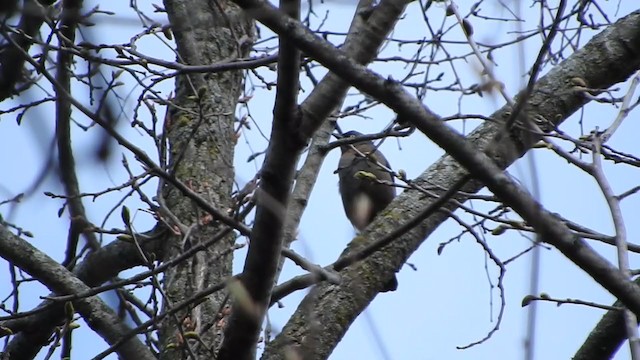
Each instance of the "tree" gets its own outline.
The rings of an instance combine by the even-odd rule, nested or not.
[[[636,315],[640,313],[640,288],[633,282],[628,252],[638,248],[630,243],[634,228],[624,205],[636,201],[637,184],[620,190],[611,186],[618,167],[635,174],[639,159],[633,152],[611,146],[617,130],[638,103],[635,93],[640,65],[640,14],[593,2],[531,3],[540,13],[527,13],[521,4],[480,1],[460,7],[452,2],[360,1],[348,31],[341,31],[339,21],[327,24],[312,3],[303,11],[299,2],[282,0],[279,9],[261,0],[209,1],[166,0],[163,5],[136,4],[113,13],[80,1],[25,0],[3,11],[0,93],[5,104],[1,115],[16,120],[19,132],[55,116],[55,135],[35,132],[55,142],[43,150],[43,166],[32,174],[7,162],[2,168],[28,186],[6,191],[0,226],[0,256],[7,261],[12,286],[6,292],[0,328],[7,340],[3,353],[11,359],[27,359],[60,348],[61,357],[68,357],[87,327],[77,325],[80,318],[110,346],[81,355],[102,358],[116,352],[120,358],[254,359],[260,350],[264,359],[328,358],[354,321],[442,223],[456,224],[457,233],[436,248],[443,254],[455,240],[474,239],[487,260],[484,271],[500,303],[493,327],[469,346],[483,347],[499,331],[507,306],[506,270],[515,261],[550,245],[617,299],[575,357],[589,359],[610,358],[628,337],[632,356],[639,359]],[[362,139],[330,140],[355,117],[376,117],[375,126],[359,124],[379,144],[418,142],[424,149],[429,139],[446,154],[413,178],[399,168],[389,169],[403,191],[365,230],[355,236],[336,261],[320,266],[291,249],[292,242],[301,237],[298,228],[323,164],[334,148]],[[533,148],[582,171],[578,181],[594,180],[606,201],[599,211],[613,221],[612,234],[569,220],[574,213],[555,213],[534,197],[506,169]],[[34,233],[23,214],[16,214],[29,200],[55,205],[66,226],[66,243],[62,232]],[[264,320],[268,309],[297,290],[310,289],[279,333],[271,339],[271,322]],[[238,155],[246,153],[259,170],[238,185],[235,180]],[[553,298],[534,289],[521,302],[534,310],[537,302],[577,303]],[[527,78],[525,84],[506,75],[509,51],[520,50],[518,75]],[[27,310],[24,298],[34,295],[34,282],[52,291],[40,304]],[[585,111],[617,112],[616,120],[592,124]],[[522,236],[518,251],[503,252],[496,240]],[[280,281],[285,258],[304,272]],[[119,32],[134,21],[123,16],[127,11],[135,15],[139,32]],[[519,30],[479,41],[502,26]],[[264,115],[271,89],[276,89],[272,115]],[[532,331],[524,353],[532,358],[535,345]],[[458,108],[443,116],[438,100]],[[378,118],[393,118],[384,106],[396,113],[396,118],[385,127]],[[329,234],[318,224],[310,230],[321,238]],[[52,228],[59,221],[53,217],[37,220]],[[500,105],[483,115],[473,106],[489,108],[492,102]],[[580,122],[576,130],[559,127],[566,121]],[[243,269],[233,272],[234,252]],[[271,132],[256,139],[267,121]],[[43,250],[44,237],[58,248]],[[361,172],[361,176],[381,183],[371,174]],[[608,244],[593,247],[586,239]],[[402,283],[396,293],[415,284]],[[246,258],[236,254],[246,246]]]

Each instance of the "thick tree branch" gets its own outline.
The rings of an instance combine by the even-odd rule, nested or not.
[[[580,348],[572,358],[574,360],[604,360],[611,359],[627,339],[627,332],[625,326],[625,319],[623,311],[617,310],[609,310],[601,319],[590,333]],[[617,300],[611,307],[619,308],[623,307],[622,301]],[[633,281],[640,286],[640,277]]]
[[[291,82],[286,80],[291,76],[297,81],[297,69],[283,68],[280,61],[279,72],[278,93],[270,142],[261,172],[261,185],[259,190],[255,224],[250,245],[241,280],[250,297],[251,308],[236,305],[226,330],[223,344],[219,355],[220,359],[250,359],[255,357],[253,350],[257,342],[260,326],[269,303],[270,295],[277,273],[287,206],[298,158],[309,139],[327,117],[341,102],[348,88],[344,82],[330,76],[322,84],[331,88],[331,92],[317,86],[313,93],[329,95],[334,101],[323,99],[324,106],[313,112],[314,103],[309,100],[301,111],[291,105],[291,95],[288,101],[278,101],[290,93]],[[374,36],[362,37],[364,45],[354,46],[353,50],[360,49],[360,53],[354,53],[355,61],[370,61],[402,11],[405,2],[391,1],[384,1],[370,18],[370,26],[355,27]],[[280,78],[285,75],[284,87],[280,87]],[[290,17],[276,10],[278,16]],[[239,302],[246,303],[247,299],[240,299]],[[280,97],[280,91],[286,92]],[[288,46],[289,40],[283,42]]]
[[[25,241],[12,234],[4,225],[0,225],[0,255],[15,266],[28,273],[57,294],[62,295],[83,292],[90,288],[61,265]],[[104,302],[96,296],[80,299],[73,302],[74,309],[81,314],[88,325],[108,343],[112,344],[119,340],[120,335],[130,330]],[[155,359],[152,353],[136,338],[132,338],[121,346],[118,351],[119,356],[124,359]],[[11,352],[11,359],[26,359],[30,357],[27,353],[17,353]]]
[[[7,347],[7,351],[19,355],[25,359],[32,359],[39,351],[41,346],[46,344],[55,326],[64,319],[63,304],[53,304],[45,301],[35,309],[48,308],[44,312],[22,318],[0,322],[0,326],[11,329],[15,335]],[[89,255],[73,269],[73,274],[88,286],[97,286],[116,276],[122,271],[143,264],[143,260],[133,243],[116,241]],[[160,257],[165,236],[160,232],[155,234],[151,233],[149,240],[142,241],[141,246],[146,253],[152,254],[156,257]],[[13,235],[8,232],[2,232],[0,236],[0,242],[5,240],[3,235]]]
[[[606,88],[627,78],[638,68],[639,56],[638,13],[633,13],[609,28],[539,81],[525,108],[525,114],[537,114],[550,122],[542,125],[551,127],[567,118],[587,101],[575,88],[572,79],[579,78],[593,88]],[[445,220],[447,216],[435,216],[382,254],[351,268],[343,277],[344,282],[336,292],[335,286],[319,288],[307,297],[283,332],[283,337],[305,338],[318,344],[318,339],[311,339],[304,329],[305,313],[311,308],[314,314],[322,318],[321,323],[339,327],[340,331],[325,332],[321,347],[317,347],[317,355],[324,356],[330,352],[355,316],[370,302],[376,292],[360,285],[363,274],[371,280],[373,270],[385,272],[374,282],[381,285],[401,263],[396,259],[405,259],[438,224]],[[242,1],[241,5],[249,7],[257,17],[276,32],[292,37],[304,51],[364,91],[376,96],[403,116],[411,116],[431,124],[437,123],[438,117],[430,114],[410,97],[392,91],[396,86],[391,82],[386,82],[365,69],[352,63],[347,57],[290,20],[282,18],[263,2]],[[558,226],[540,232],[581,266],[585,268],[606,287],[622,298],[633,310],[638,310],[637,289],[619,276],[619,272],[580,241],[576,241],[564,226]],[[488,141],[496,136],[494,145],[485,150],[503,169],[526,151],[539,138],[528,132],[502,134],[500,125],[486,124],[469,137],[476,142],[475,148],[485,148]],[[517,203],[527,197],[510,184],[509,179],[497,173],[490,173],[476,166],[484,180],[492,183],[492,190],[501,191],[500,187],[507,186],[506,191],[500,193],[520,211],[526,219],[539,228],[555,222],[548,214],[532,204]],[[436,164],[418,180],[448,187],[466,173],[447,157]],[[460,159],[468,152],[454,149],[465,142],[436,125],[436,131],[430,136]],[[396,208],[403,208],[403,216],[411,216],[425,201],[410,201],[411,191],[396,200],[396,206],[388,210],[392,214]],[[494,114],[493,119],[507,119],[510,109],[504,108]],[[473,182],[463,190],[474,193],[482,187],[481,183]],[[349,301],[350,306],[337,311],[336,304],[338,298],[342,305]],[[393,222],[383,216],[379,221],[391,226]],[[272,347],[282,349],[284,340],[279,343],[272,343]],[[480,162],[496,169],[486,158]],[[446,171],[445,178],[433,171]],[[331,296],[322,295],[331,290]],[[595,260],[599,265],[591,266]],[[269,347],[265,356],[269,357]],[[480,160],[475,153],[475,160]]]

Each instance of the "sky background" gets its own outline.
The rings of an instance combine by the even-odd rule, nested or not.
[[[504,282],[507,306],[499,331],[483,344],[462,351],[456,348],[482,339],[493,328],[499,308],[499,293],[490,285],[496,283],[498,270],[487,258],[481,247],[469,235],[449,244],[440,256],[436,252],[438,245],[459,234],[460,227],[449,220],[437,229],[409,260],[415,269],[405,265],[398,275],[399,290],[378,295],[369,308],[357,319],[333,353],[330,359],[471,359],[522,359],[527,309],[520,306],[522,298],[529,294],[530,256],[524,256],[509,264]],[[54,150],[54,118],[52,104],[29,110],[19,126],[11,115],[0,116],[0,201],[27,191],[26,199],[16,207],[2,206],[0,212],[4,219],[34,233],[31,243],[57,260],[63,260],[68,223],[67,214],[56,217],[62,201],[47,198],[43,192],[63,193],[58,181],[52,173],[33,191],[34,181],[41,174]],[[534,150],[510,168],[509,173],[530,188],[535,181],[539,183],[540,199],[546,208],[603,233],[612,235],[612,223],[605,201],[593,179],[547,150]],[[336,170],[339,154],[334,150],[326,159],[300,226],[300,236],[292,248],[321,266],[333,262],[355,234],[343,212],[338,192]],[[575,353],[604,311],[581,306],[538,303],[536,359],[567,359]],[[541,252],[540,290],[555,298],[573,298],[611,305],[614,298],[554,249],[548,247]],[[108,163],[96,162],[94,149],[101,134],[96,128],[85,131],[75,128],[73,139],[82,192],[93,192],[124,182],[128,177],[120,163],[122,155],[135,165],[134,157],[118,147]],[[248,89],[246,93],[254,96],[247,108],[239,108],[239,114],[250,113],[253,118],[252,130],[244,132],[236,151],[236,180],[240,187],[252,179],[263,157],[247,162],[252,152],[265,150],[270,129],[274,92]],[[410,179],[416,177],[444,153],[423,135],[417,132],[407,138],[386,140],[381,148],[395,170],[404,169]],[[106,43],[125,43],[141,28],[125,2],[102,3],[99,8],[122,14],[116,18],[103,16],[96,26],[86,30],[85,37]],[[500,97],[465,97],[461,102],[457,93],[440,91],[427,93],[425,104],[438,115],[447,116],[460,112],[488,115],[505,104]],[[574,135],[608,127],[616,116],[616,110],[613,106],[592,103],[564,123],[561,130]],[[128,79],[119,90],[123,111],[119,130],[150,154],[156,154],[152,143],[141,133],[126,124],[132,117],[140,87]],[[512,97],[527,79],[518,75],[519,49],[511,46],[496,52],[496,75],[504,84]],[[314,4],[316,26],[329,10],[325,29],[340,32],[348,28],[356,3],[331,1],[324,4]],[[120,192],[84,202],[90,218],[98,224],[115,208],[104,227],[121,227],[118,203],[126,194]],[[366,112],[368,118],[350,117],[339,121],[343,130],[357,130],[364,133],[381,131],[393,118],[393,113],[380,105]],[[640,130],[635,110],[610,140],[609,146],[624,152],[637,154],[637,135]],[[526,249],[531,243],[517,232],[508,232],[502,236],[488,239],[491,247],[503,261]],[[638,185],[638,170],[629,166],[605,164],[605,169],[615,193],[620,193]],[[92,331],[75,331],[73,353],[75,359],[90,358],[108,346]],[[511,23],[487,27],[481,22],[474,24],[476,42],[496,43],[515,37]],[[413,2],[393,33],[394,38],[416,38],[415,29],[424,27],[419,6]],[[269,314],[275,332],[281,329],[304,295],[303,291],[284,298],[284,308],[273,307]],[[622,201],[629,240],[634,243],[640,231],[637,216],[640,206],[637,196]],[[21,286],[21,311],[35,306],[48,291],[35,282]],[[172,61],[175,55],[158,41],[150,38],[138,42],[138,51]],[[126,203],[134,215],[134,223],[137,231],[145,231],[154,224],[151,216],[137,209],[146,207],[131,197]],[[631,1],[613,2],[599,2],[612,21],[636,9]],[[466,85],[478,82],[477,63],[472,60],[467,63],[457,62],[455,70]],[[398,78],[407,71],[397,64],[381,63],[371,67],[383,76]],[[532,64],[539,49],[540,37],[533,37],[524,48],[527,69]],[[526,28],[535,28],[538,9],[524,4]],[[40,98],[51,89],[45,84],[42,89],[31,89],[19,102]],[[430,20],[439,25],[444,17],[444,7],[434,6],[429,12]],[[615,248],[593,243],[599,252],[615,263]],[[410,52],[412,48],[387,45],[381,56]],[[506,16],[497,3],[489,1],[482,6],[489,13]],[[0,259],[0,284],[9,284],[8,265]],[[280,281],[303,272],[288,262]],[[167,96],[173,89],[173,80],[158,84],[157,90]],[[466,134],[479,122],[450,123]],[[245,254],[241,249],[235,256],[236,272],[241,270]],[[444,84],[451,79],[451,66],[441,65],[436,70],[445,73]],[[300,101],[304,100],[312,86],[303,79]],[[630,254],[631,268],[639,268],[638,255]],[[615,359],[629,358],[625,344]],[[348,102],[361,99],[361,95],[352,89]],[[276,73],[262,70],[261,75],[273,80]],[[460,44],[455,51],[469,52],[468,45]],[[0,106],[4,110],[16,104],[6,100]],[[85,124],[90,123],[75,112],[75,120]],[[488,209],[482,203],[471,203],[475,209]],[[140,269],[134,269],[120,274],[124,278]],[[264,27],[261,31],[263,39],[271,35]],[[146,187],[153,192],[157,182],[153,181]],[[154,19],[163,24],[167,21],[158,14]],[[618,88],[625,92],[629,84],[618,84]],[[141,118],[148,121],[148,113],[140,112]],[[337,37],[328,37],[337,44],[342,41]],[[451,36],[461,36],[458,28]]]

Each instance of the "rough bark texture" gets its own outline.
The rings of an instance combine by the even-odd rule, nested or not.
[[[233,156],[236,140],[234,130],[235,110],[242,86],[242,71],[231,71],[213,74],[194,74],[177,77],[175,106],[170,108],[169,125],[166,130],[170,147],[169,167],[179,179],[217,208],[223,210],[229,208],[234,175]],[[253,23],[232,3],[222,2],[167,0],[165,4],[176,40],[180,62],[192,65],[204,65],[235,57],[239,58],[247,55],[252,41]],[[160,326],[161,357],[167,359],[182,358],[188,344],[199,358],[210,358],[219,345],[221,329],[217,318],[226,295],[223,291],[209,296],[197,306],[166,318]],[[232,252],[235,236],[229,235],[205,251],[165,272],[165,311],[174,304],[186,299],[204,288],[221,282],[231,275]],[[166,243],[164,261],[178,256],[186,249],[213,237],[222,227],[210,219],[179,192],[167,186],[163,190],[168,208],[191,232],[176,236]],[[198,332],[199,340],[184,341],[184,332]]]
[[[88,286],[72,274],[63,266],[19,237],[12,234],[4,225],[0,225],[0,251],[6,259],[41,282],[57,295],[76,294],[89,290]],[[67,303],[62,303],[58,310],[67,316],[59,318],[55,325],[69,324],[72,320],[74,311],[78,312],[93,331],[100,335],[107,343],[113,344],[120,339],[121,334],[128,332],[130,328],[116,315],[115,311],[108,306],[97,296],[91,296]],[[122,344],[117,351],[119,357],[126,359],[144,359],[151,360],[155,358],[149,349],[137,338],[132,338]],[[40,349],[38,343],[21,353],[9,348],[6,353],[10,359],[26,359],[34,357],[37,352],[27,351],[31,349]],[[64,312],[60,311],[64,307]]]
[[[612,306],[618,308],[617,310],[609,310],[601,319],[578,350],[572,359],[575,360],[602,360],[611,359],[620,348],[622,344],[626,341],[628,336],[625,327],[623,311],[619,310],[625,306],[621,301],[615,301]],[[633,282],[640,285],[640,279],[637,279]]]
[[[42,347],[47,344],[53,330],[64,318],[63,304],[57,304],[53,306],[48,302],[42,302],[37,308],[49,306],[47,311],[22,318],[0,322],[0,326],[10,329],[17,334],[11,341],[6,350],[14,355],[11,359],[33,359]],[[139,254],[134,244],[126,242],[116,241],[87,256],[87,258],[74,268],[74,275],[89,287],[97,286],[115,277],[122,271],[143,264],[143,260]],[[143,242],[142,247],[149,256],[159,256],[161,251],[160,244],[164,242],[159,236],[152,240]],[[0,232],[0,243],[10,240],[8,232]]]
[[[381,251],[341,272],[343,283],[339,285],[320,285],[307,295],[279,336],[267,347],[263,359],[284,359],[288,351],[295,349],[303,353],[305,359],[323,359],[328,357],[356,317],[364,310],[383,286],[427,237],[448,217],[441,212],[434,215]],[[640,13],[636,12],[622,19],[594,38],[583,48],[539,80],[524,109],[531,116],[541,117],[549,121],[546,125],[559,124],[588,101],[575,88],[572,78],[582,78],[591,88],[606,88],[626,79],[640,67]],[[493,158],[504,169],[528,150],[538,138],[527,133],[512,133],[507,136],[500,134],[501,126],[487,122],[469,136],[469,140]],[[423,195],[416,191],[406,191],[360,236],[356,237],[346,252],[356,250],[369,241],[374,241],[417,214],[434,199],[423,199]],[[449,188],[466,175],[466,171],[449,156],[445,156],[430,167],[414,181],[420,186]],[[509,117],[510,107],[504,107],[491,116],[500,121]],[[482,188],[482,184],[472,181],[463,188],[464,192],[474,193]]]
[[[188,74],[177,79],[176,94],[166,128],[170,149],[169,171],[222,212],[229,207],[233,179],[234,113],[242,79],[241,71],[231,71],[212,74]],[[444,211],[434,215],[381,251],[341,271],[342,285],[319,285],[306,297],[280,335],[268,345],[263,358],[292,358],[290,350],[297,350],[306,359],[327,358],[357,316],[373,299],[384,285],[428,236],[448,217]],[[634,13],[619,21],[539,81],[523,110],[536,119],[545,119],[538,124],[546,131],[560,123],[587,102],[572,79],[579,78],[591,88],[607,88],[625,79],[640,67],[640,13]],[[204,65],[247,55],[252,38],[253,25],[232,3],[198,0],[165,0],[181,62],[192,65]],[[226,293],[214,292],[196,305],[165,318],[160,325],[161,358],[187,358],[191,352],[198,358],[213,358],[222,340],[222,323],[218,317]],[[161,191],[171,215],[163,220],[183,232],[177,236],[163,236],[142,244],[147,257],[170,261],[195,245],[211,239],[223,227],[175,189],[165,185]],[[231,251],[234,236],[228,236],[208,249],[164,272],[165,311],[186,300],[202,289],[222,282],[231,275]],[[42,279],[55,275],[49,284],[57,292],[81,292],[106,281],[122,270],[145,263],[134,245],[117,241],[91,254],[74,269],[75,278],[63,269],[54,268],[40,273]],[[55,326],[64,320],[63,306],[54,306],[51,311],[0,323],[15,332],[21,331],[7,348],[18,358],[32,358],[46,341]],[[349,85],[337,74],[329,74],[300,108],[299,141],[303,142],[316,131],[330,112],[337,107]],[[468,137],[504,169],[527,151],[538,138],[526,132],[501,133],[501,127],[488,122]],[[388,208],[367,231],[354,239],[344,254],[352,253],[399,227],[433,201],[414,191],[407,191]],[[404,1],[384,0],[369,14],[359,39],[341,48],[354,60],[367,63],[396,19],[385,6],[401,11]],[[415,180],[417,186],[450,188],[468,173],[446,155]],[[127,330],[91,321],[91,314],[102,304],[89,302],[89,298],[78,302],[77,310],[111,343]],[[614,339],[599,339],[598,332],[588,339],[582,352],[593,356],[598,348],[604,358],[618,347],[623,335],[617,330]],[[16,79],[0,73],[0,98],[7,97]],[[621,329],[617,315],[613,312],[601,325],[607,329]],[[505,107],[491,116],[498,121],[509,118],[510,108]],[[471,181],[462,189],[471,194],[482,188],[482,183]],[[0,243],[10,244],[16,237],[5,231],[0,233]],[[293,198],[300,205],[287,210],[304,209],[306,196]],[[288,224],[284,237],[291,239],[296,226]],[[127,349],[125,345],[120,352],[131,351],[141,357],[144,350]],[[300,214],[287,214],[288,220],[296,224]],[[185,340],[187,331],[197,334],[198,339]],[[269,21],[279,22],[277,13]],[[292,36],[303,36],[290,28]],[[15,249],[8,248],[2,252],[9,254]],[[615,330],[605,330],[604,334],[611,335]],[[102,320],[109,315],[100,315],[96,320]],[[24,250],[22,254],[40,255]],[[134,340],[128,345],[139,346]],[[237,0],[244,4],[251,0]]]

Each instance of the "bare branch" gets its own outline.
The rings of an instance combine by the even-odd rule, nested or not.
[[[84,292],[88,290],[87,286],[70,272],[52,259],[26,242],[10,233],[4,226],[0,224],[0,255],[4,258],[39,280],[53,291],[59,294]],[[119,340],[120,336],[129,329],[104,302],[95,296],[74,301],[73,306],[83,317],[89,326],[95,331],[106,341],[111,344]],[[138,339],[134,338],[124,343],[117,353],[124,359],[156,359]],[[11,353],[12,358],[20,359],[29,355],[24,354]]]

